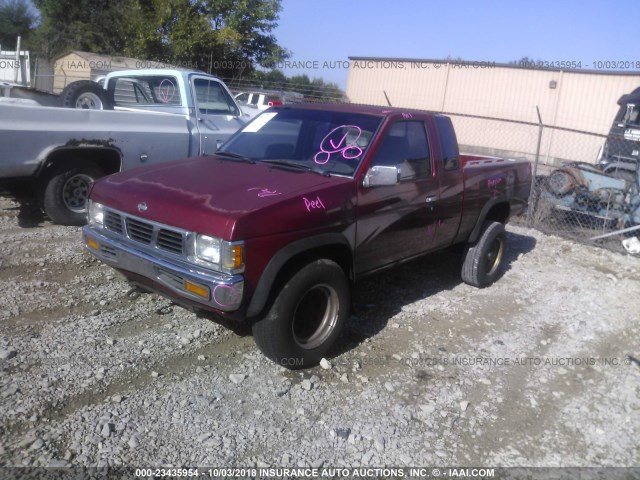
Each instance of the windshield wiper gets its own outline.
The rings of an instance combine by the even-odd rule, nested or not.
[[[216,154],[215,155],[221,156],[239,160],[244,161],[248,163],[255,164],[256,162],[250,158],[240,154],[233,152],[221,151],[223,152],[219,151],[214,153]]]
[[[261,163],[266,163],[277,166],[295,168],[293,169],[308,171],[319,174],[323,176],[331,176],[330,172],[322,170],[318,168],[313,168],[306,165],[301,164],[297,162],[287,160],[271,159],[264,159],[258,161]]]

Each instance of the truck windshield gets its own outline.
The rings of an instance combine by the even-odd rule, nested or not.
[[[298,164],[317,171],[353,176],[364,155],[373,135],[382,121],[382,117],[345,112],[283,108],[275,110],[269,110],[257,117],[225,143],[219,151],[238,155],[256,161],[281,160],[289,164]]]

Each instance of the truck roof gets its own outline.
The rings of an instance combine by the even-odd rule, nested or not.
[[[125,76],[154,75],[172,75],[181,76],[185,78],[191,75],[201,75],[218,79],[216,76],[202,71],[183,68],[151,68],[147,69],[136,69],[120,70],[109,73],[106,77],[107,79],[112,77]]]
[[[358,113],[385,116],[404,113],[409,114],[439,116],[438,113],[421,110],[396,107],[374,106],[374,105],[334,103],[303,103],[299,104],[291,104],[272,107],[274,109],[298,109],[309,110],[332,111]]]
[[[638,87],[628,94],[622,95],[618,101],[618,104],[622,106],[629,103],[636,104],[640,103],[640,87]]]
[[[297,103],[286,105],[280,105],[270,108],[275,109],[284,109],[289,108],[299,110],[315,110],[339,112],[360,113],[371,115],[377,115],[386,116],[396,114],[426,115],[435,116],[442,116],[441,114],[424,110],[418,110],[409,108],[393,107],[387,107],[376,105],[367,105],[352,103]]]

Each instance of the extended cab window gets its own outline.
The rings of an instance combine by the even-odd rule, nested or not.
[[[201,78],[195,78],[193,82],[197,106],[201,114],[218,114],[238,116],[239,112],[233,100],[221,84],[220,82]]]
[[[450,118],[442,116],[434,116],[438,129],[440,142],[441,146],[444,170],[448,171],[459,169],[459,149],[456,135]]]
[[[113,84],[113,96],[115,105],[124,107],[131,106],[155,105],[162,106],[182,106],[181,97],[176,78],[172,76],[160,76],[122,77],[115,78]]]
[[[385,166],[397,166],[400,170],[400,178],[405,179],[429,177],[431,173],[431,163],[429,151],[429,146],[424,123],[420,121],[399,121],[391,126],[375,155],[372,165]]]

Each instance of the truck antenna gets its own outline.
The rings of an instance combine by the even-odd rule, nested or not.
[[[389,107],[392,107],[392,105],[387,94],[385,90],[383,90],[383,93],[386,99],[387,103]]]

